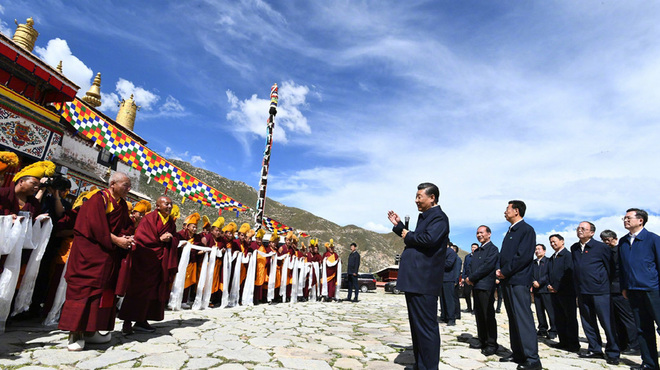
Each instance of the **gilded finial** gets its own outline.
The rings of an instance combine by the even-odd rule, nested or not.
[[[85,93],[87,94],[81,99],[94,107],[98,107],[102,104],[101,99],[100,89],[101,83],[101,74],[99,71],[94,79],[93,83],[89,90]]]
[[[61,74],[63,73],[62,66],[62,61],[60,60],[56,68],[59,73]]]
[[[130,130],[133,131],[136,117],[136,113],[141,107],[135,104],[133,93],[128,100],[122,100],[119,105],[119,109],[116,120],[117,123]]]
[[[27,18],[26,24],[19,24],[17,20],[14,21],[17,26],[15,33],[13,37],[13,41],[23,48],[31,52],[35,45],[36,40],[39,34],[33,27],[35,21],[31,18]]]

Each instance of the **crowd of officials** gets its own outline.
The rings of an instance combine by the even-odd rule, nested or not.
[[[282,244],[278,234],[265,235],[264,229],[253,231],[248,223],[238,227],[233,221],[225,224],[222,216],[212,223],[195,213],[185,218],[182,230],[177,230],[175,222],[179,215],[178,209],[167,196],[158,197],[153,212],[149,201],[141,201],[133,205],[125,200],[132,185],[130,178],[121,172],[112,173],[107,189],[95,189],[82,193],[73,204],[65,200],[71,185],[64,177],[53,180],[54,164],[44,161],[28,166],[16,174],[10,186],[0,189],[0,215],[13,217],[16,222],[25,219],[36,220],[39,215],[48,214],[54,225],[49,244],[43,257],[29,311],[21,316],[44,316],[54,308],[61,275],[66,283],[66,296],[61,305],[58,328],[70,332],[68,350],[80,351],[88,344],[107,343],[110,339],[116,318],[123,320],[122,333],[128,336],[135,331],[150,332],[156,330],[147,322],[163,320],[166,307],[170,304],[176,273],[185,274],[181,307],[189,309],[199,292],[196,287],[204,279],[208,279],[209,307],[226,307],[228,301],[243,305],[314,300],[336,301],[337,282],[341,264],[332,241],[325,243],[325,253],[319,253],[318,241],[313,238],[308,249],[291,231]],[[356,244],[352,243],[348,266],[349,301],[358,301],[357,277],[360,259]],[[202,260],[210,252],[218,256],[213,265],[209,263],[206,275],[202,272]],[[0,264],[1,274],[7,255],[3,255]],[[192,249],[180,248],[188,243]],[[253,264],[245,263],[252,258]]]
[[[433,183],[423,183],[418,186],[416,202],[420,214],[414,231],[408,230],[395,212],[389,210],[388,217],[394,226],[393,231],[404,239],[406,247],[401,257],[398,286],[406,295],[416,369],[438,369],[440,339],[437,318],[437,301],[440,296],[441,320],[452,326],[461,315],[456,290],[461,284],[470,291],[473,301],[472,309],[476,319],[478,340],[469,345],[489,357],[498,353],[495,295],[502,297],[509,321],[510,353],[500,358],[499,362],[516,362],[519,370],[543,368],[538,351],[538,338],[557,339],[552,346],[561,350],[577,353],[580,358],[600,358],[612,365],[620,364],[620,354],[641,355],[642,363],[631,369],[659,369],[655,326],[660,323],[660,237],[645,229],[649,214],[642,209],[629,208],[622,220],[628,233],[620,238],[611,230],[600,232],[600,241],[596,240],[596,225],[587,221],[581,222],[575,230],[579,241],[567,248],[561,235],[553,233],[548,240],[555,253],[548,259],[545,244],[537,244],[535,229],[525,222],[526,204],[519,200],[510,200],[504,213],[505,219],[511,224],[498,250],[491,240],[491,229],[484,224],[477,228],[476,237],[480,244],[473,245],[460,275],[460,261],[449,240],[449,220],[438,204],[439,190]],[[578,314],[588,345],[585,351],[581,349],[578,334]],[[535,325],[531,307],[533,295],[539,326]],[[601,330],[605,334],[606,342],[602,343]]]

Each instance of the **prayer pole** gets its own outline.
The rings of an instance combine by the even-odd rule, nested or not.
[[[272,144],[273,131],[275,123],[274,122],[274,118],[277,113],[278,97],[278,87],[276,83],[271,88],[271,95],[270,93],[271,100],[269,110],[269,117],[267,121],[267,131],[266,146],[262,163],[262,168],[261,172],[257,204],[255,218],[255,230],[259,230],[262,226],[263,221],[266,195],[267,180]]]

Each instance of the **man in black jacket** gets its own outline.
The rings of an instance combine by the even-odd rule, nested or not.
[[[491,231],[488,226],[482,225],[477,230],[476,237],[482,245],[473,250],[471,269],[470,275],[466,277],[466,284],[473,287],[474,303],[474,311],[477,327],[479,342],[478,344],[474,343],[469,346],[472,348],[481,348],[481,352],[487,356],[495,354],[498,348],[497,339],[497,324],[495,316],[494,303],[495,273],[499,260],[499,252],[496,246],[490,241]]]
[[[496,272],[496,277],[501,281],[505,307],[509,321],[510,340],[512,355],[500,359],[501,362],[515,362],[519,364],[516,370],[542,370],[542,365],[538,353],[538,346],[533,316],[531,309],[530,287],[532,280],[532,265],[536,242],[536,235],[534,229],[523,220],[526,209],[525,202],[518,200],[511,200],[503,215],[511,225],[503,240],[500,256],[500,267]]]
[[[347,275],[348,289],[348,294],[347,301],[351,301],[353,289],[355,293],[355,298],[351,302],[357,302],[359,289],[358,282],[358,276],[360,264],[360,254],[356,251],[357,247],[356,243],[350,243],[351,252],[348,259]]]
[[[449,224],[447,216],[438,205],[439,189],[433,183],[423,183],[418,186],[415,202],[420,212],[414,232],[406,229],[399,216],[393,210],[388,211],[388,219],[394,224],[393,231],[404,239],[405,247],[400,259],[397,286],[399,290],[405,292],[410,324],[416,368],[421,370],[430,369],[438,369],[440,349],[440,337],[437,316],[438,296],[441,292],[443,279],[445,257],[447,250],[449,230]]]
[[[624,298],[621,292],[620,275],[619,251],[617,234],[611,230],[604,230],[600,235],[601,240],[610,247],[612,254],[613,268],[610,281],[610,293],[612,304],[612,313],[615,323],[615,329],[617,336],[617,343],[622,353],[629,355],[639,355],[640,350],[639,346],[637,328],[633,316],[633,312],[628,299]]]
[[[555,252],[551,258],[549,273],[548,291],[551,293],[552,304],[556,322],[564,324],[557,326],[559,343],[551,345],[552,347],[578,353],[580,349],[578,330],[576,296],[573,280],[573,263],[570,252],[565,248],[564,239],[560,234],[554,234],[549,237],[550,244]]]
[[[538,322],[538,328],[537,335],[543,337],[550,339],[554,339],[557,332],[551,300],[547,287],[548,283],[548,275],[549,259],[545,257],[546,247],[544,244],[537,244],[535,253],[537,258],[533,262],[533,276],[534,280],[532,284],[532,290]],[[548,318],[546,321],[546,311]]]
[[[478,248],[479,244],[473,243],[471,246],[471,251],[465,258],[463,266],[463,280],[471,274],[471,261],[475,250]],[[467,307],[466,312],[469,313],[473,313],[472,296],[472,286],[468,285],[469,284],[464,284],[463,295],[465,299]]]
[[[448,246],[445,260],[444,269],[442,290],[440,298],[441,310],[440,321],[446,322],[448,326],[452,326],[456,325],[455,320],[457,319],[456,314],[456,305],[455,288],[456,282],[460,273],[460,260],[452,247]]]
[[[612,266],[612,254],[608,246],[603,243],[593,239],[596,229],[593,223],[585,221],[580,223],[576,231],[579,241],[571,246],[575,280],[578,296],[578,302],[583,330],[589,344],[588,352],[580,354],[580,358],[603,358],[602,341],[598,326],[599,320],[607,339],[605,354],[607,364],[617,365],[619,362],[620,352],[616,342],[611,313],[610,290],[610,277]]]

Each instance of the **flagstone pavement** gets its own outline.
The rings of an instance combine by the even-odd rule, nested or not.
[[[4,334],[0,334],[0,369],[122,369],[147,367],[177,369],[302,369],[412,369],[413,362],[409,327],[404,296],[384,293],[380,287],[377,292],[362,293],[358,303],[344,302],[329,303],[313,302],[210,309],[199,311],[166,311],[165,321],[153,323],[156,333],[123,336],[119,331],[122,322],[117,321],[112,341],[103,345],[88,345],[83,352],[68,352],[66,348],[67,333],[55,329],[42,327],[36,322],[27,321],[12,323]],[[516,364],[498,362],[506,349],[493,356],[485,357],[477,350],[471,349],[465,340],[476,334],[474,315],[463,313],[456,326],[441,325],[442,344],[440,369],[515,369]],[[604,360],[580,360],[576,354],[559,351],[548,347],[549,341],[542,340],[538,344],[543,367],[547,369],[623,369],[640,362],[639,357],[622,356],[622,363],[618,366],[607,365]],[[500,345],[509,348],[506,313],[497,314]],[[344,298],[347,292],[342,290],[339,295]],[[582,347],[587,347],[583,336]]]

